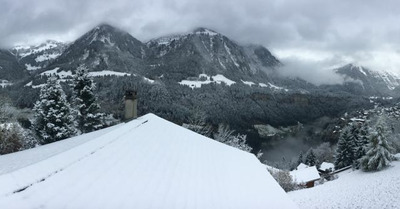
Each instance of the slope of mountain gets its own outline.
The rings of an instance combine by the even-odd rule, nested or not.
[[[306,189],[290,192],[289,195],[300,207],[305,209],[322,208],[330,209],[339,208],[362,208],[366,209],[385,208],[398,208],[400,204],[400,188],[396,185],[400,185],[400,179],[398,175],[400,171],[400,162],[393,162],[393,165],[379,172],[364,172],[357,170],[350,173],[341,175],[338,179],[317,186],[313,188]]]
[[[6,50],[1,50],[0,48],[0,80],[15,81],[17,81],[21,79],[24,79],[27,74],[25,70],[24,72],[24,67],[20,65],[17,59],[10,51]]]
[[[297,207],[254,155],[226,145],[205,137],[162,119],[152,114],[148,114],[128,123],[109,129],[83,135],[40,147],[0,157],[0,162],[18,164],[22,161],[29,161],[31,165],[3,173],[0,178],[0,208],[8,208],[119,208],[216,208],[220,209],[237,208],[283,208],[288,209]],[[33,162],[31,158],[40,158]],[[52,155],[48,153],[58,153]]]
[[[34,46],[18,46],[11,49],[11,51],[17,58],[20,64],[24,66],[28,71],[32,71],[41,69],[46,67],[55,59],[62,54],[68,44],[51,40],[49,40],[41,44]]]
[[[377,96],[386,95],[391,95],[395,92],[392,91],[400,85],[400,78],[395,75],[388,72],[377,72],[361,66],[357,66],[352,64],[349,64],[337,69],[336,68],[336,73],[340,74],[344,76],[346,82],[344,86],[350,91],[356,91],[353,93],[362,92],[366,93],[370,95],[379,95]]]
[[[57,58],[49,67],[48,69],[52,69],[59,67],[65,71],[71,70],[73,73],[77,66],[83,65],[87,66],[92,71],[108,70],[121,72],[134,73],[138,73],[142,72],[145,66],[145,58],[148,52],[147,47],[128,33],[106,24],[103,24],[96,27],[82,36],[67,47],[62,55]]]

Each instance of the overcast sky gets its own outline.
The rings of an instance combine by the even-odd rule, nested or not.
[[[378,70],[388,70],[400,73],[400,1],[394,0],[254,0],[111,0],[0,0],[0,46],[4,47],[19,44],[33,44],[48,39],[54,39],[64,41],[72,41],[99,23],[106,22],[125,30],[138,39],[144,41],[164,35],[173,33],[186,32],[196,27],[202,26],[211,28],[241,43],[251,43],[262,44],[272,51],[279,59],[290,62],[299,61],[306,63],[317,63],[319,67],[326,68],[351,62],[369,67]]]

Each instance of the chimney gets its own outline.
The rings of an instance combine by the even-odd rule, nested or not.
[[[125,120],[128,121],[132,119],[136,119],[137,117],[137,92],[133,90],[127,90],[125,93]]]

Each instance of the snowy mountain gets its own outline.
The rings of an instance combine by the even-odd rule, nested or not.
[[[374,71],[364,67],[351,64],[349,64],[337,69],[336,68],[336,73],[343,75],[345,79],[348,88],[359,89],[358,91],[366,92],[371,95],[389,95],[393,94],[393,90],[399,86],[400,86],[400,78],[392,73],[386,72],[380,72]]]
[[[0,156],[0,208],[123,208],[246,208],[298,208],[254,155],[239,150],[210,139],[164,120],[152,114],[148,114],[131,122],[17,153]]]
[[[16,56],[18,60],[21,65],[25,66],[26,70],[33,71],[41,69],[46,67],[54,60],[61,55],[67,46],[67,44],[57,41],[49,40],[43,43],[33,46],[17,46],[11,49],[11,52]]]
[[[152,52],[150,59],[150,63],[152,63],[154,76],[164,74],[169,71],[169,77],[178,75],[175,79],[185,79],[189,77],[197,77],[201,74],[214,75],[220,74],[232,80],[238,81],[251,78],[256,79],[256,73],[259,77],[261,71],[273,71],[280,63],[267,49],[261,46],[242,46],[219,33],[206,28],[199,28],[189,33],[163,37],[152,40],[146,43]]]
[[[89,31],[67,47],[62,55],[57,58],[49,67],[50,70],[60,66],[61,70],[74,72],[77,67],[83,64],[88,67],[92,71],[99,71],[106,70],[130,73],[139,73],[143,71],[145,65],[144,62],[148,50],[146,46],[126,32],[106,24],[102,24]]]
[[[361,208],[365,209],[388,208],[399,208],[400,204],[400,189],[398,186],[400,182],[399,174],[400,170],[400,162],[392,162],[393,165],[386,169],[378,172],[365,172],[358,170],[348,173],[340,174],[339,178],[335,180],[327,182],[322,185],[317,186],[313,188],[306,189],[290,192],[289,195],[300,207],[305,209],[322,208],[328,209],[341,208]]]

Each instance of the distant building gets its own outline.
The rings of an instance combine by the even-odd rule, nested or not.
[[[334,165],[333,163],[323,162],[320,166],[318,170],[320,174],[321,177],[329,181],[329,180],[333,180],[334,178],[333,174],[332,173],[334,170],[335,172]]]
[[[310,167],[308,167],[296,170],[291,171],[290,174],[292,177],[294,182],[295,182],[300,185],[306,186],[306,188],[314,187],[315,181],[319,180],[321,178],[315,165]]]
[[[296,168],[296,170],[299,170],[304,169],[309,167],[309,166],[303,163],[300,163]]]
[[[322,173],[329,173],[333,171],[334,171],[334,165],[333,163],[323,162],[318,170]]]

